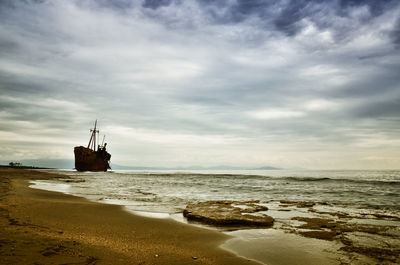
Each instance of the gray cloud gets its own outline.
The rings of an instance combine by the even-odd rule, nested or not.
[[[393,29],[390,34],[391,37],[393,41],[397,47],[400,47],[400,18],[398,18]]]
[[[154,0],[145,0],[143,3],[143,7],[147,8],[156,9],[163,6],[167,6],[171,4],[172,0],[158,0],[160,1]]]
[[[201,164],[272,165],[286,167],[326,167],[334,162],[339,167],[352,167],[351,163],[342,158],[351,150],[356,150],[354,161],[363,161],[363,157],[399,156],[399,84],[398,34],[400,7],[396,1],[142,1],[119,0],[115,1],[88,0],[84,1],[2,1],[0,13],[0,142],[4,150],[0,160],[13,159],[12,150],[22,158],[54,157],[69,158],[73,145],[86,143],[87,129],[96,117],[108,138],[115,163],[145,165],[182,165]],[[378,160],[366,166],[381,166]],[[385,164],[394,166],[399,161],[393,160]],[[319,157],[329,157],[331,161],[321,161]],[[367,165],[354,163],[354,168]]]

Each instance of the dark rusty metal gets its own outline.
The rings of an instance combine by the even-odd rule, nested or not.
[[[99,144],[96,151],[95,138],[96,140],[96,134],[99,133],[99,130],[96,130],[97,120],[96,120],[94,129],[90,131],[92,132],[90,139],[88,147],[78,146],[74,148],[75,162],[75,169],[79,171],[107,171],[110,167],[109,163],[111,156],[106,150],[107,143],[101,146]]]

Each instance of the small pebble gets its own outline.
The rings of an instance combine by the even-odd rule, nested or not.
[[[195,257],[192,257],[193,260],[197,260],[199,258]]]

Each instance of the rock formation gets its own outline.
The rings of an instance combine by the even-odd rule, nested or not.
[[[274,222],[273,218],[261,212],[269,210],[266,206],[259,205],[257,201],[249,201],[245,202],[233,201],[208,201],[188,205],[184,211],[183,214],[187,219],[209,224],[220,226],[241,226],[271,227]]]

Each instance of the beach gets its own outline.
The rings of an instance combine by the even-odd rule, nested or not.
[[[218,247],[230,237],[219,232],[186,225],[172,220],[154,219],[134,215],[123,210],[122,206],[96,203],[85,199],[65,194],[28,188],[29,180],[59,178],[59,175],[36,171],[1,168],[0,173],[1,188],[0,255],[1,264],[258,264],[255,262],[242,258]]]
[[[138,172],[128,171],[94,172],[79,172],[68,170],[29,170],[0,168],[1,190],[0,210],[1,215],[0,254],[1,264],[258,264],[279,265],[302,264],[363,265],[383,264],[392,265],[400,262],[400,215],[398,207],[399,171],[308,171],[224,172]]]

